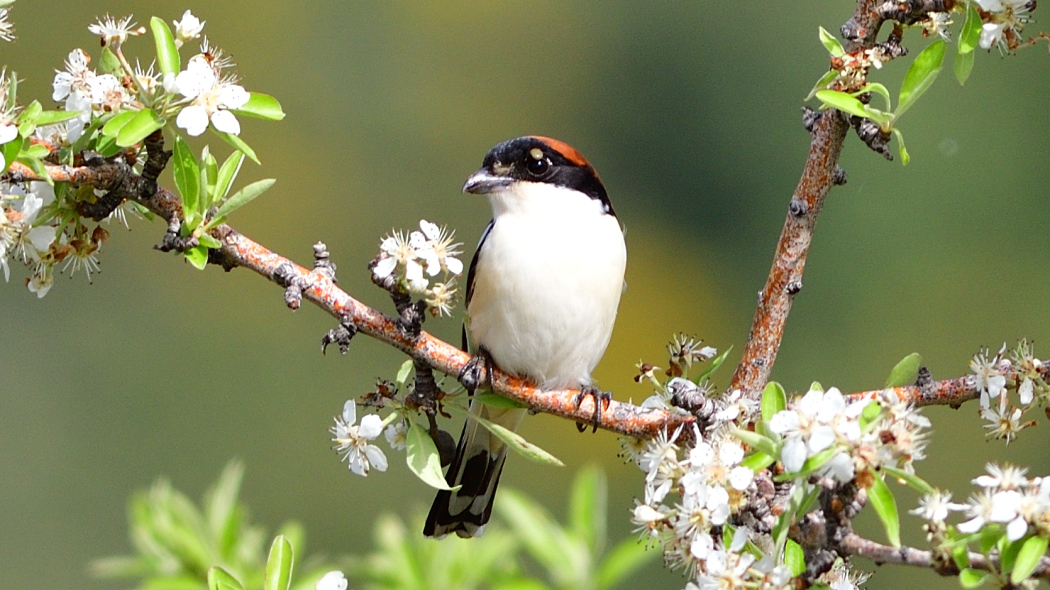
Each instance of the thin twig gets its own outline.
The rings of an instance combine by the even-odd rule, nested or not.
[[[958,576],[959,570],[951,559],[945,562],[935,559],[933,552],[905,546],[895,547],[880,544],[862,537],[854,533],[850,533],[839,543],[839,547],[848,554],[868,558],[879,564],[887,563],[928,568],[944,576]],[[968,557],[971,569],[986,571],[993,571],[998,569],[999,564],[997,559],[990,559],[982,554],[971,552]],[[1050,558],[1043,557],[1031,576],[1035,578],[1050,579]]]

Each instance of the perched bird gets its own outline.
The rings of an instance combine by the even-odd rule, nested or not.
[[[604,187],[593,167],[570,145],[547,137],[527,136],[499,143],[485,156],[482,167],[467,179],[463,192],[488,196],[494,217],[485,230],[469,268],[466,298],[467,330],[478,357],[490,359],[500,370],[527,379],[543,390],[578,388],[594,393],[591,374],[609,344],[624,282],[626,251],[624,235]],[[462,486],[457,492],[439,491],[425,524],[424,535],[441,537],[453,532],[462,538],[480,535],[491,514],[493,499],[506,456],[507,446],[474,420],[468,420],[445,478],[450,487]],[[526,410],[493,408],[474,400],[470,412],[513,430],[517,428]]]

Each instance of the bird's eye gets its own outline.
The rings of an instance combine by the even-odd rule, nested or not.
[[[526,162],[526,167],[529,173],[535,176],[539,176],[547,172],[551,164],[549,159],[545,157],[542,151],[538,148],[535,148],[529,151],[529,157]]]

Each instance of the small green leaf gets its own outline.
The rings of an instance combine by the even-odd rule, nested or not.
[[[536,445],[529,442],[520,435],[504,427],[454,405],[446,405],[446,409],[465,415],[468,419],[476,421],[511,448],[523,456],[541,463],[564,467],[564,463],[554,456]]]
[[[874,82],[868,82],[861,90],[861,92],[872,92],[882,97],[885,102],[887,111],[891,109],[892,107],[891,99],[889,91],[884,84]]]
[[[198,239],[201,245],[209,249],[222,249],[222,244],[220,241],[209,234],[203,233],[198,236]]]
[[[769,455],[761,452],[755,452],[744,459],[740,464],[740,465],[748,468],[757,473],[759,471],[766,468],[776,460]]]
[[[130,147],[142,141],[153,132],[163,127],[166,122],[150,109],[144,109],[139,111],[136,115],[121,128],[117,136],[117,144],[121,147]]]
[[[889,115],[862,103],[859,99],[847,93],[831,90],[821,90],[816,93],[816,97],[826,105],[852,115],[871,119],[877,123],[882,124],[889,121]]]
[[[273,185],[277,181],[274,179],[264,179],[250,184],[228,198],[217,210],[215,217],[228,217],[230,213],[245,205],[259,196]]]
[[[233,576],[224,569],[218,566],[213,566],[207,570],[207,581],[209,590],[243,590],[242,584]]]
[[[801,546],[795,541],[788,539],[785,546],[784,559],[784,563],[789,569],[793,577],[799,576],[805,571],[806,567],[804,552]]]
[[[14,122],[18,125],[19,134],[23,137],[29,137],[35,130],[37,126],[37,121],[43,110],[42,106],[39,102],[34,100],[21,112]]]
[[[917,56],[908,71],[902,84],[898,101],[898,106],[893,116],[895,120],[903,115],[934,82],[941,69],[946,49],[946,44],[944,40],[937,40],[931,44]]]
[[[440,490],[457,490],[460,486],[453,488],[448,486],[441,470],[440,455],[435,444],[425,429],[410,420],[408,424],[408,431],[406,435],[407,464],[411,471],[425,483],[430,486]]]
[[[700,384],[703,380],[707,378],[720,368],[733,348],[732,345],[711,361],[708,367],[698,375],[694,382]]]
[[[220,138],[221,138],[236,149],[241,151],[249,159],[259,165],[261,163],[254,151],[251,147],[238,136],[216,131]]]
[[[206,267],[207,263],[208,251],[207,247],[202,245],[186,250],[184,254],[187,261],[197,269],[202,270]]]
[[[730,433],[751,447],[751,448],[770,456],[775,457],[779,455],[779,449],[777,443],[771,439],[758,433],[738,428],[733,428]]]
[[[266,94],[255,92],[249,92],[249,101],[238,109],[234,109],[235,113],[263,119],[277,121],[282,120],[285,116],[280,104],[274,97]]]
[[[2,153],[5,167],[0,173],[5,172],[12,162],[16,160],[21,152],[22,147],[24,140],[17,138],[16,139],[4,144],[0,145],[0,153]]]
[[[414,360],[409,359],[404,361],[400,367],[396,376],[396,382],[399,388],[404,388],[405,385],[414,367]]]
[[[1024,544],[1019,540],[1012,543],[1004,533],[1000,538],[998,545],[1001,572],[1012,572],[1015,566],[1019,557]]]
[[[976,53],[972,52],[957,54],[953,63],[953,67],[956,78],[960,85],[964,85],[972,71]]]
[[[475,394],[471,399],[476,402],[480,402],[494,408],[505,409],[526,408],[527,406],[509,398],[492,393],[485,393]]]
[[[811,90],[807,95],[803,101],[807,101],[813,98],[819,90],[827,89],[827,86],[833,82],[838,76],[838,71],[833,69],[825,73],[814,85]]]
[[[905,357],[894,366],[889,375],[886,382],[885,387],[890,388],[901,387],[915,384],[922,361],[921,354],[913,352]]]
[[[785,409],[787,404],[786,393],[782,385],[775,381],[770,381],[764,388],[761,400],[761,415],[763,421],[768,422],[777,413]]]
[[[288,590],[291,578],[293,566],[293,549],[290,540],[279,534],[272,543],[266,564],[263,590]]]
[[[845,55],[845,50],[839,41],[830,33],[822,27],[819,27],[819,37],[821,42],[828,51],[832,57],[840,57]]]
[[[119,79],[123,78],[124,73],[122,65],[119,59],[113,51],[108,47],[103,47],[99,67],[99,72],[105,74],[110,74],[115,76]]]
[[[953,561],[960,570],[968,568],[970,564],[968,546],[962,542],[952,547],[952,555]]]
[[[983,23],[974,2],[967,3],[966,17],[958,39],[958,46],[957,50],[959,55],[963,55],[973,53],[979,43]]]
[[[155,16],[151,18],[150,27],[154,37],[157,54],[157,61],[160,72],[165,75],[170,74],[175,75],[179,73],[181,63],[179,53],[174,41],[172,33],[166,22]]]
[[[902,165],[907,165],[910,161],[910,156],[906,149],[902,133],[896,126],[892,130],[897,139]]]
[[[127,110],[119,113],[112,117],[102,126],[101,130],[103,135],[108,137],[115,138],[118,136],[120,130],[138,114],[138,111],[131,110]],[[80,114],[75,112],[74,115]]]
[[[50,150],[46,146],[37,144],[38,145],[32,145],[20,152],[19,157],[42,159],[43,158],[50,154]]]
[[[890,544],[895,547],[900,547],[900,527],[898,510],[893,493],[881,477],[875,477],[872,486],[868,492],[869,500],[885,529]]]
[[[898,468],[884,465],[880,469],[888,475],[894,477],[903,482],[909,487],[923,494],[930,494],[935,492],[936,490],[933,486],[920,477],[913,473],[908,472]]]
[[[959,575],[959,581],[961,586],[968,590],[982,586],[987,580],[991,579],[991,574],[987,572],[967,568],[962,570]]]
[[[226,196],[233,181],[236,177],[244,160],[244,153],[238,150],[234,150],[219,169],[216,180],[214,193],[216,200],[221,200]]]
[[[116,137],[111,137],[100,135],[98,138],[94,149],[103,157],[110,157],[120,152],[122,148],[116,144]]]
[[[73,119],[80,115],[81,113],[77,111],[60,111],[54,110],[52,111],[43,111],[37,119],[36,123],[38,127],[55,124]]]
[[[200,182],[201,174],[199,164],[185,140],[180,136],[176,135],[172,158],[175,183],[182,198],[184,215],[189,219],[192,212],[197,212],[200,195]],[[195,223],[190,227],[195,228]]]
[[[203,217],[216,201],[215,192],[215,188],[217,180],[217,161],[210,153],[208,146],[204,146],[200,162],[203,164],[201,168],[201,198],[199,206],[199,210]]]
[[[1049,540],[1045,537],[1037,535],[1031,537],[1025,541],[1018,555],[1010,577],[1011,583],[1015,585],[1019,585],[1031,575],[1039,564],[1041,559],[1047,551]]]

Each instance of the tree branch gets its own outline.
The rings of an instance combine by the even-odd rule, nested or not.
[[[458,376],[471,357],[468,353],[423,331],[417,335],[407,334],[398,321],[355,299],[338,287],[331,273],[307,269],[252,240],[223,223],[210,231],[222,244],[221,250],[210,252],[209,261],[229,270],[244,266],[283,288],[293,283],[301,289],[301,296],[341,321],[350,323],[359,331],[401,350],[416,361],[449,375]],[[98,159],[83,166],[47,166],[46,170],[53,180],[78,186],[89,185],[112,192],[116,190],[140,203],[171,224],[182,218],[181,200],[174,193],[133,173],[127,163],[116,159]],[[575,401],[579,392],[575,390],[541,391],[523,380],[495,369],[491,376],[492,387],[497,393],[526,405],[531,411],[547,413],[585,423],[594,423],[595,408],[592,396],[585,396],[579,404]],[[674,429],[694,421],[691,415],[641,407],[611,400],[602,412],[598,427],[625,435],[641,438],[652,438],[662,431]],[[15,161],[6,175],[11,182],[43,180],[27,167]]]
[[[865,557],[881,565],[887,563],[928,568],[944,576],[957,576],[960,570],[951,559],[945,562],[935,558],[933,552],[904,546],[899,548],[880,544],[862,537],[854,533],[848,533],[839,544],[839,547],[850,555]],[[983,554],[971,552],[968,557],[970,564],[969,568],[985,571],[994,571],[998,569],[999,563],[997,559],[990,559]],[[1031,576],[1035,578],[1050,579],[1050,558],[1043,557]]]

